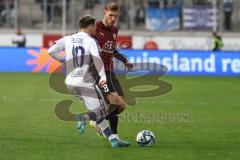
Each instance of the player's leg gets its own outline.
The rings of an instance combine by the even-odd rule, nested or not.
[[[78,123],[77,127],[79,131],[81,134],[84,133],[85,129],[86,122],[89,121],[95,121],[93,122],[103,119],[105,119],[108,114],[109,114],[108,111],[104,110],[100,107],[98,107],[85,113],[83,113],[77,114],[76,118],[77,118]],[[100,131],[99,129],[99,133],[102,133],[101,129]]]
[[[123,95],[124,97],[122,89],[118,80],[113,72],[106,72],[107,80],[107,84],[109,91],[107,94],[103,92],[105,99],[107,103],[113,105],[115,109],[109,114],[107,118],[109,121],[111,130],[115,137],[119,139],[118,132],[117,133],[118,121],[118,114],[122,112],[125,108],[125,102],[123,98],[122,99]],[[97,129],[96,130],[98,135],[101,136],[103,135],[99,130],[97,127],[95,122],[91,122],[90,125]],[[119,96],[120,95],[122,96]]]
[[[109,107],[107,108],[97,107],[95,108],[91,107],[90,111],[89,111],[85,113],[78,114],[78,116],[81,120],[85,121],[96,120],[106,118],[107,115],[114,109],[112,105],[107,105],[105,101],[103,101],[104,105],[106,105]],[[91,92],[95,92],[95,88],[93,86],[92,88],[88,87],[80,87],[72,86],[68,85],[67,87],[70,92],[71,93],[76,97],[82,101],[85,101],[83,100],[87,98],[89,99],[85,102],[91,101],[91,99],[93,103],[88,105],[96,106],[98,105],[98,101],[94,103],[94,101],[96,98],[96,96]]]
[[[79,99],[85,103],[86,106],[90,105],[90,107],[87,108],[91,111],[89,111],[85,113],[77,114],[76,118],[77,120],[77,128],[81,134],[83,134],[85,130],[86,121],[95,120],[105,118],[107,114],[105,110],[103,110],[103,108],[99,106],[100,107],[93,107],[91,108],[91,105],[93,106],[97,106],[98,104],[98,100],[96,103],[96,98],[90,93],[95,92],[95,89],[90,87],[86,87],[76,86],[67,85],[67,87],[71,94],[72,94]],[[90,104],[86,104],[86,102],[88,103],[88,101],[92,101],[92,104]]]
[[[106,118],[111,112],[116,110],[117,108],[113,105],[109,105],[108,110],[104,109],[101,108],[103,107],[96,107],[96,108],[89,111],[85,113],[83,113],[77,114],[77,118],[76,116],[78,122],[77,129],[78,127],[79,131],[81,134],[84,133],[86,122],[89,121],[95,124],[91,124],[96,128],[98,134],[101,134],[98,136],[106,137],[108,137],[107,136],[103,134],[103,130],[105,130],[98,127],[99,120],[101,120],[106,119]],[[91,101],[93,101],[92,99]],[[107,103],[106,105],[108,105]]]
[[[105,93],[107,92],[102,91],[103,94],[106,102],[109,104],[113,105],[116,109],[112,110],[112,111],[107,118],[109,121],[111,130],[116,137],[117,138],[119,138],[117,134],[118,118],[117,114],[118,115],[123,109],[119,110],[120,106],[122,109],[125,105],[124,102],[120,99],[118,94],[116,91],[116,87],[114,86],[115,76],[112,72],[106,71],[107,83],[107,85],[109,92]],[[97,127],[96,122],[92,121],[91,120],[90,125],[96,129],[97,135],[101,137],[103,135]]]
[[[112,111],[107,118],[109,120],[111,131],[115,134],[117,134],[118,118],[118,116],[116,116],[119,112],[119,100],[117,92],[115,91],[115,87],[113,83],[114,80],[112,80],[112,72],[106,71],[107,83],[107,85],[109,92],[105,93],[107,92],[102,91],[103,94],[106,102],[109,104],[113,105],[116,109],[112,110]],[[90,125],[95,128],[96,128],[97,134],[97,135],[101,137],[103,135],[97,127],[96,122],[92,121],[91,120]],[[123,103],[122,107],[124,105]]]
[[[110,129],[108,124],[106,120],[107,119],[99,119],[101,120],[97,120],[96,123],[97,127],[100,128],[100,129],[103,134],[103,136],[108,138],[113,148],[114,147],[126,147],[130,145],[130,143],[129,142],[120,140],[115,137],[112,133],[111,129]],[[108,110],[108,114],[112,114],[110,113],[112,112],[116,109],[114,105],[109,105],[107,108],[107,105],[102,94],[100,90],[97,86],[95,86],[96,92],[99,99],[100,100],[101,100],[105,103],[100,103],[103,108],[106,108],[102,110]]]
[[[104,100],[104,99],[100,90],[97,85],[94,85],[94,86],[86,88],[81,88],[82,98],[87,108],[91,111],[93,111],[97,109],[102,108],[102,111],[106,112],[101,114],[106,114],[112,110],[109,110],[109,107]],[[101,118],[101,119],[96,120],[96,124],[106,138],[108,138],[109,142],[111,143],[112,147],[126,147],[130,145],[130,143],[129,142],[125,142],[117,139],[113,136],[110,128],[105,118]],[[82,121],[82,119],[78,119],[78,129],[83,129],[82,128],[82,126],[85,126],[85,121]],[[94,89],[94,91],[90,91],[89,88],[92,89]],[[102,115],[104,116],[106,115]],[[80,131],[81,134],[81,130]]]
[[[109,91],[107,94],[103,92],[105,99],[109,105],[110,104],[114,106],[114,107],[111,108],[117,108],[113,110],[112,111],[107,118],[109,121],[111,130],[114,136],[118,139],[120,139],[118,135],[117,129],[118,123],[118,117],[117,115],[122,112],[125,108],[125,102],[119,95],[119,94],[121,95],[123,96],[123,92],[118,80],[113,72],[110,72],[106,71],[107,80],[107,84]],[[97,133],[97,135],[102,136],[103,136],[103,133],[98,128],[96,124],[96,122],[92,121],[91,120],[90,125],[96,129]],[[116,87],[114,83],[116,80],[117,85]],[[118,95],[117,90],[119,93]]]
[[[112,94],[113,98],[114,96],[116,101],[117,102],[111,103],[114,104],[118,105],[119,110],[117,111],[120,113],[124,111],[126,106],[126,104],[124,98],[121,97],[124,97],[124,94],[121,86],[119,81],[116,76],[114,72],[112,72],[110,73],[109,82],[110,84],[108,85],[111,85],[112,89],[112,93],[110,95]],[[109,97],[110,99],[112,98],[110,97]]]
[[[106,104],[103,100],[99,98],[98,92],[94,84],[87,84],[83,87],[84,86],[74,87],[69,87],[71,92],[72,93],[81,100],[82,100],[89,111],[89,112],[81,114],[77,114],[77,118],[76,116],[78,122],[77,127],[80,133],[84,133],[86,121],[93,120],[95,121],[99,119],[105,119],[108,114],[107,111],[107,107],[102,107],[105,106],[106,106]]]
[[[115,92],[111,92],[108,96],[109,100],[110,99],[114,96],[117,102],[115,102],[117,109],[116,109],[107,116],[107,119],[109,119],[110,127],[112,131],[113,134],[118,138],[119,138],[118,133],[117,126],[118,128],[118,114],[119,114],[125,110],[125,102],[123,96],[124,98],[124,94],[118,79],[116,77],[114,73],[110,75],[112,85]]]
[[[100,129],[104,137],[108,138],[110,142],[114,137],[112,136],[112,132],[105,118],[103,119],[104,118],[97,120],[96,121],[96,125],[98,129]],[[103,109],[101,110],[112,112],[111,108],[108,107],[112,105],[107,106],[107,103],[105,101],[101,91],[98,87],[98,86],[95,85],[94,87],[96,95],[95,93],[95,100],[99,100],[95,102],[99,102],[99,106]],[[87,101],[86,103],[88,103]],[[92,101],[91,102],[92,104]]]

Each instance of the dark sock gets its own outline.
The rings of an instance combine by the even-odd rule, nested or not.
[[[112,133],[113,134],[117,134],[118,118],[118,116],[116,115],[114,116],[112,116],[109,120],[110,126]]]
[[[113,134],[117,134],[118,119],[118,116],[117,116],[119,112],[118,113],[118,108],[115,109],[115,110],[110,113],[107,117],[108,121],[109,119],[110,126],[112,133]]]

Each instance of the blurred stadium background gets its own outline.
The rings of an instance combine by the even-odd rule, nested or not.
[[[240,18],[239,1],[215,0],[133,0],[129,1],[125,0],[118,0],[121,4],[122,8],[118,23],[120,30],[119,37],[119,41],[126,40],[131,42],[130,48],[137,49],[143,49],[145,44],[149,41],[149,37],[152,40],[158,39],[155,46],[159,49],[184,49],[211,50],[211,31],[218,31],[224,39],[224,50],[239,50],[240,47],[238,37]],[[76,32],[77,27],[76,22],[80,15],[90,14],[95,16],[98,20],[103,16],[104,0],[28,0],[0,0],[0,31],[1,35],[0,46],[14,46],[12,39],[18,27],[22,28],[22,32],[26,35],[27,40],[26,47],[47,47],[55,40],[64,35]],[[194,38],[189,41],[189,37]],[[165,42],[160,42],[163,38]]]
[[[166,95],[144,99],[137,99],[137,103],[134,107],[130,106],[120,119],[119,133],[121,138],[129,140],[133,143],[131,147],[120,150],[111,150],[107,142],[98,138],[93,130],[88,127],[86,135],[80,136],[75,129],[75,122],[66,122],[58,119],[55,113],[55,105],[62,100],[71,99],[75,102],[71,108],[72,112],[84,111],[82,104],[70,96],[55,92],[49,85],[49,76],[60,64],[47,55],[47,48],[53,44],[55,40],[77,31],[76,21],[81,15],[90,14],[101,20],[103,13],[105,0],[0,0],[0,136],[0,160],[19,159],[106,159],[182,159],[186,160],[219,159],[239,159],[240,132],[239,125],[240,102],[239,98],[240,92],[239,86],[240,66],[240,0],[118,0],[121,5],[121,11],[117,25],[119,26],[118,47],[134,63],[159,63],[165,65],[168,69],[168,73],[160,78],[174,85],[174,90]],[[157,142],[152,148],[139,148],[135,142],[135,136],[142,129],[150,129],[155,133]],[[211,51],[216,41],[212,36],[212,32],[218,32],[225,46],[219,51]],[[18,47],[14,41],[25,39],[26,43],[24,47]],[[124,67],[116,65],[116,69],[121,71]],[[152,86],[143,86],[143,90]],[[16,34],[21,29],[22,34]],[[179,115],[178,119],[173,115]],[[148,116],[157,118],[147,118]]]

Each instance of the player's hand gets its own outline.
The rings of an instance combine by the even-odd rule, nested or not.
[[[133,63],[127,62],[123,65],[125,65],[125,69],[128,69],[126,70],[131,71],[133,67]]]
[[[106,81],[104,80],[100,80],[99,83],[99,87],[102,88],[103,88],[106,83]]]
[[[109,94],[109,89],[105,80],[100,80],[99,83],[99,87],[104,93]]]

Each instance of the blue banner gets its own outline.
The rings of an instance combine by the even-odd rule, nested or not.
[[[200,51],[170,51],[130,50],[123,50],[122,52],[127,55],[128,58],[131,62],[139,64],[155,64],[158,66],[164,65],[168,71],[167,74],[170,75],[183,75],[206,76],[240,76],[240,52],[222,52]],[[61,64],[50,57],[47,52],[47,49],[42,48],[40,49],[29,49],[21,48],[23,49],[11,48],[0,48],[0,72],[35,72],[50,73],[56,70]],[[157,67],[153,68],[150,66],[141,65],[139,69],[146,69],[154,71],[158,71],[158,69],[162,69],[161,67]],[[117,62],[115,66],[117,71],[123,71],[124,67],[122,66],[121,62]]]
[[[139,50],[127,50],[123,51],[128,57],[131,62],[136,64],[143,63],[148,65],[139,66],[138,70],[142,68],[144,70],[149,69],[153,71],[161,72],[161,67],[157,68],[150,65],[155,64],[162,65],[166,67],[168,71],[167,72],[168,75],[183,75],[206,76],[240,76],[240,52],[222,52],[200,51],[161,51]],[[116,68],[117,71],[122,71],[123,67],[121,65],[117,65]],[[120,62],[117,63],[120,64]]]
[[[152,30],[162,31],[169,30],[178,30],[180,27],[180,17],[179,15],[180,11],[179,7],[170,8],[162,9],[158,8],[148,7],[147,9],[146,26],[147,29]]]
[[[217,10],[210,6],[195,6],[191,7],[185,7],[183,10],[183,27],[186,29],[212,29],[213,27],[217,25]]]

